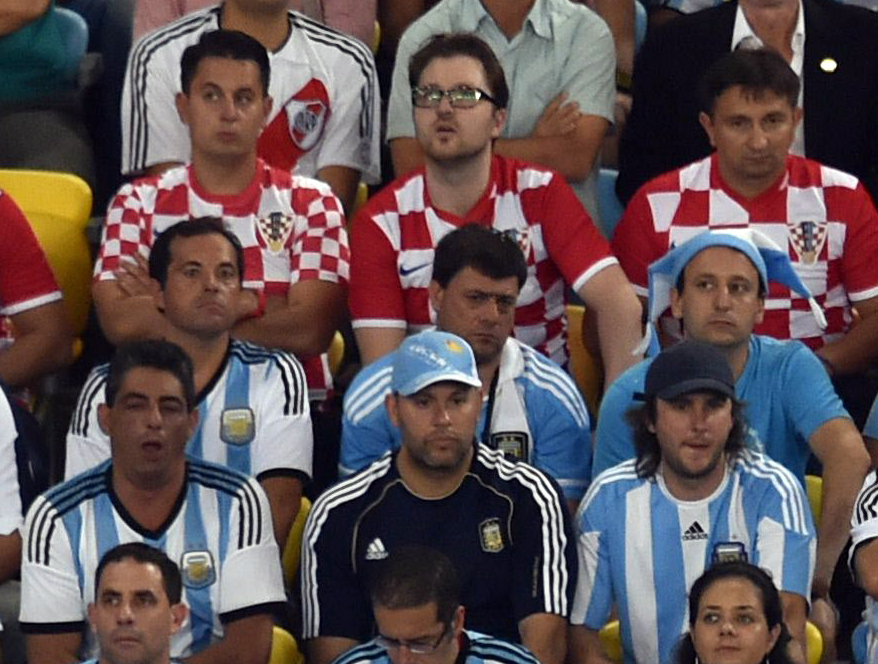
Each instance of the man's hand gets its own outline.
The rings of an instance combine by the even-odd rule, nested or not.
[[[120,267],[113,273],[121,290],[127,297],[140,296],[155,296],[160,292],[161,288],[158,282],[149,276],[147,260],[139,254],[134,254],[134,262],[124,260],[120,262]]]
[[[582,114],[579,110],[578,101],[567,102],[568,92],[561,92],[547,105],[538,119],[531,134],[532,137],[539,138],[558,136],[565,136],[573,133]]]

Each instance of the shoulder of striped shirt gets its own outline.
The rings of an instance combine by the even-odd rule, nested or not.
[[[311,511],[312,515],[324,511],[330,510],[338,505],[352,501],[363,495],[371,486],[375,482],[388,473],[392,466],[393,456],[389,453],[384,455],[362,470],[346,479],[340,481],[323,492],[317,499]]]
[[[875,508],[878,507],[878,476],[874,470],[867,475],[862,488],[859,493],[852,514],[852,519],[853,525],[860,525],[876,519],[868,514],[875,512]],[[867,509],[869,513],[865,513]]]
[[[368,366],[363,370],[368,373],[361,372],[348,389],[344,399],[344,411],[347,418],[353,421],[358,421],[373,411],[377,405],[376,400],[383,404],[384,397],[389,391],[392,375],[392,366],[389,364],[371,372]]]
[[[610,490],[613,486],[620,490],[627,491],[632,487],[628,485],[640,485],[650,479],[638,477],[636,470],[636,459],[632,458],[605,470],[593,479],[581,503],[580,512],[588,506],[600,492]]]
[[[370,49],[361,41],[349,35],[292,10],[289,11],[293,24],[311,38],[319,40],[321,44],[338,48],[348,55],[358,59],[365,58],[370,61],[374,60]]]
[[[505,641],[480,633],[468,631],[469,643],[469,652],[478,656],[482,662],[499,662],[505,664],[539,664],[535,656],[523,646]]]
[[[130,59],[132,63],[145,55],[151,56],[155,50],[177,39],[185,37],[195,31],[202,29],[204,24],[214,20],[214,15],[219,12],[219,6],[213,6],[183,16],[166,25],[144,35],[133,45]]]
[[[304,380],[304,371],[301,363],[295,355],[287,351],[279,349],[269,349],[249,342],[233,339],[230,348],[230,353],[247,365],[260,364],[274,364],[286,373],[300,380]]]
[[[524,370],[521,376],[543,391],[549,385],[562,391],[570,402],[561,401],[565,407],[570,410],[569,404],[575,405],[576,409],[575,416],[588,420],[587,410],[578,387],[572,377],[560,366],[534,349],[524,344],[519,344],[524,358]]]

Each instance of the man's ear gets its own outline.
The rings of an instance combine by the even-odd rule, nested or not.
[[[267,125],[269,121],[271,115],[271,111],[273,107],[273,98],[266,94],[263,99],[263,127]]]
[[[492,129],[491,136],[494,139],[499,138],[505,126],[508,115],[506,109],[496,108],[494,112],[495,125]]]
[[[91,624],[94,625],[96,608],[95,604],[93,602],[88,604],[87,611],[88,618]]]
[[[699,122],[704,130],[707,134],[710,143],[712,147],[716,147],[714,139],[714,128],[711,117],[703,111],[699,113]]]
[[[170,607],[172,621],[171,624],[171,635],[176,634],[183,626],[189,614],[189,609],[187,605],[181,602],[180,603],[174,604]]]
[[[189,124],[188,117],[189,117],[188,110],[188,97],[182,92],[178,92],[175,96],[175,104],[180,120],[187,125]]]
[[[682,297],[676,287],[672,287],[670,291],[670,307],[673,317],[678,320],[682,320],[683,316],[683,308]]]
[[[385,398],[385,406],[387,410],[390,421],[395,427],[399,427],[398,405],[397,400],[399,396],[393,393],[389,393]]]
[[[442,301],[444,294],[444,290],[440,284],[435,280],[431,280],[428,287],[428,291],[430,304],[433,310],[438,312],[440,310]]]
[[[105,403],[100,403],[97,412],[99,425],[104,434],[109,435],[109,425],[110,407]]]

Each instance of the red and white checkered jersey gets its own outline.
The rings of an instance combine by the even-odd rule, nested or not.
[[[291,174],[287,171],[273,168],[258,160],[256,178],[238,195],[212,195],[199,186],[190,166],[176,167],[161,175],[139,179],[122,187],[109,205],[101,246],[94,273],[96,280],[112,280],[122,258],[138,253],[147,259],[156,235],[181,220],[204,216],[220,217],[243,244],[245,262],[244,287],[263,291],[268,295],[286,295],[289,286],[300,281],[314,279],[347,285],[350,254],[341,204],[325,183]],[[322,398],[331,383],[326,355],[304,362],[311,400]]]
[[[770,188],[750,201],[733,192],[722,178],[714,155],[664,174],[645,184],[632,198],[615,233],[612,246],[622,266],[640,296],[647,297],[647,269],[650,263],[664,255],[668,248],[706,230],[740,227],[753,227],[770,237],[778,246],[787,248],[794,268],[824,310],[829,325],[822,334],[806,300],[777,283],[771,283],[763,322],[755,331],[781,339],[798,339],[815,349],[841,336],[851,324],[851,303],[878,296],[878,215],[867,192],[854,176],[801,157],[789,155],[785,174]]]
[[[273,166],[311,177],[327,165],[347,167],[360,171],[367,182],[378,182],[380,178],[379,96],[376,70],[371,52],[363,43],[290,10],[289,15],[290,32],[282,47],[269,53],[271,71],[269,93],[273,99],[272,113],[259,141],[259,155]],[[187,15],[141,38],[132,49],[127,67],[122,98],[123,168],[126,173],[137,173],[152,165],[164,162],[188,163],[190,159],[189,135],[175,108],[175,94],[181,91],[181,55],[187,47],[198,42],[204,33],[219,28],[221,6],[217,5]]]
[[[569,185],[555,172],[534,165],[494,155],[491,178],[483,196],[463,218],[432,207],[423,168],[397,180],[377,194],[359,211],[352,226],[352,251],[350,296],[349,301],[354,328],[381,327],[403,328],[412,333],[435,323],[428,296],[435,245],[449,232],[473,222],[509,233],[524,251],[528,268],[527,279],[520,292],[515,319],[515,337],[563,365],[567,362],[565,303],[567,283],[577,292],[597,272],[617,261]]]
[[[7,194],[0,192],[0,315],[4,316],[0,324],[0,346],[11,344],[13,338],[11,327],[5,318],[61,299],[62,295],[43,251],[27,219],[12,198]]]

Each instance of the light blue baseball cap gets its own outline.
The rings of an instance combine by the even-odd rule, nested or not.
[[[438,382],[449,381],[461,383],[475,387],[481,387],[476,362],[472,350],[466,341],[457,335],[440,331],[425,331],[406,338],[395,352],[391,385],[391,390],[404,396],[409,396],[428,386]]]

